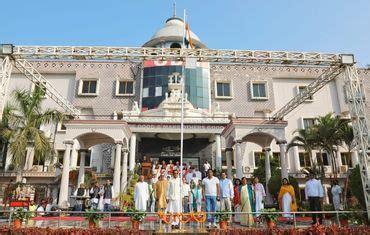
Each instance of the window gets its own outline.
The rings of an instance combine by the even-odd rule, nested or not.
[[[264,100],[268,99],[267,88],[267,82],[265,81],[252,81],[251,84],[251,98],[254,99],[260,99]]]
[[[231,89],[231,82],[227,81],[223,81],[225,82],[216,82],[216,98],[232,98]]]
[[[308,87],[304,85],[301,85],[297,87],[297,94],[300,93],[301,93]],[[312,102],[313,100],[313,96],[311,96],[304,102]]]
[[[322,158],[321,159],[320,153],[317,153],[316,152],[316,157],[317,161],[319,164],[319,166],[322,162],[324,164],[322,165],[329,166],[329,161],[327,153],[321,153],[322,154]]]
[[[262,152],[254,152],[254,163],[255,163],[254,167],[257,168],[259,168],[257,167],[262,164],[260,163],[265,160],[264,159],[265,154]]]
[[[89,151],[88,150],[85,154],[85,167],[90,167],[91,157],[91,152]],[[81,151],[80,153],[79,151],[78,156],[77,166],[80,166],[80,161]]]
[[[65,150],[57,150],[57,162],[61,164],[63,164],[63,161]]]
[[[130,96],[134,95],[134,81],[123,80],[117,80],[116,83],[116,96]]]
[[[66,126],[61,122],[59,122],[57,126],[57,131],[60,132],[65,132],[66,130]]]
[[[94,95],[92,96],[98,95],[99,89],[99,81],[96,79],[87,80],[89,79],[82,79],[84,80],[80,80],[79,86],[79,90],[78,94],[81,95]]]
[[[308,153],[306,152],[300,152],[299,154],[299,158],[300,166],[303,167],[311,167],[311,161]]]
[[[350,168],[354,168],[353,167],[351,159],[351,155],[347,152],[342,152],[341,154],[340,152],[342,163],[342,165],[346,165]]]
[[[313,118],[303,118],[303,129],[307,129],[313,127],[315,123],[315,119]]]

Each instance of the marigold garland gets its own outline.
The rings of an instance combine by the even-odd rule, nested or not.
[[[181,214],[180,218],[180,222],[183,224],[185,224],[189,222],[193,217],[193,214],[192,213],[188,214],[190,213],[183,213],[185,214]]]
[[[204,212],[196,212],[192,214],[193,217],[193,221],[194,220],[199,223],[204,223],[206,220],[206,213]]]

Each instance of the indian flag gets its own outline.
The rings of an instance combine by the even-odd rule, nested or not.
[[[186,21],[185,26],[185,30],[184,41],[186,48],[193,48],[193,45],[192,40],[190,36],[190,32],[189,25]]]

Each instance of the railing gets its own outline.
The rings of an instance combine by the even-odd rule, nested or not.
[[[106,228],[121,226],[123,222],[131,222],[130,215],[138,213],[136,212],[108,212],[64,211],[60,210],[50,212],[51,215],[45,216],[46,212],[35,212],[27,211],[25,212],[36,216],[30,219],[33,223],[24,222],[24,227],[31,227],[35,226],[40,227],[52,227],[56,228],[81,227],[87,226],[88,219],[83,216],[87,213],[105,214],[104,218],[100,220],[101,227]],[[283,214],[290,214],[291,228],[301,228],[310,226],[312,221],[309,217],[300,215],[322,214],[325,215],[332,215],[330,219],[324,217],[324,225],[332,224],[334,223],[341,227],[341,216],[346,215],[350,217],[356,214],[360,215],[364,215],[366,211],[303,211],[298,212],[288,212],[290,213],[280,212],[221,212],[224,214],[230,214],[231,219],[235,215],[244,216],[250,214],[264,218],[264,215],[273,215],[282,216]],[[145,212],[146,216],[146,220],[144,219],[144,224],[149,221],[151,225],[145,225],[142,227],[145,231],[145,227],[149,229],[162,229],[164,225],[156,212]],[[0,211],[3,216],[0,225],[8,224],[10,228],[15,211],[9,210],[11,211]],[[277,222],[277,227],[284,223],[284,227],[288,225],[281,221],[281,217],[280,216]],[[241,227],[237,223],[230,221],[230,227]],[[206,214],[213,216],[220,213],[218,212],[210,212]],[[262,223],[256,224],[256,226],[262,228],[266,226]],[[198,223],[200,228],[204,228],[204,223]],[[298,218],[304,218],[306,221],[302,221]],[[181,226],[189,227],[189,225],[185,224]],[[195,222],[191,222],[193,228]],[[351,224],[355,226],[359,224]],[[262,218],[261,222],[265,221]],[[130,224],[127,224],[123,226],[127,226]]]

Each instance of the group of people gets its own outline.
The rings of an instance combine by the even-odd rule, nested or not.
[[[80,184],[79,188],[75,190],[74,195],[76,199],[76,204],[74,209],[77,211],[81,211],[85,210],[86,203],[87,201],[91,208],[95,210],[106,211],[110,211],[111,209],[112,200],[114,196],[114,190],[110,180],[108,178],[105,185],[100,185],[97,182],[92,184],[90,188],[86,188],[84,184]]]
[[[233,184],[232,180],[228,179],[226,173],[222,171],[220,179],[214,176],[212,168],[207,170],[207,176],[202,179],[195,173],[194,169],[190,168],[189,172],[181,179],[179,176],[179,170],[175,168],[170,176],[164,169],[160,171],[159,178],[154,175],[149,183],[145,182],[145,177],[141,175],[135,187],[134,196],[135,208],[141,211],[161,211],[170,213],[191,212],[198,212],[202,211],[203,201],[207,215],[208,227],[216,227],[216,221],[213,213],[219,210],[223,211],[250,212],[250,214],[236,215],[234,220],[245,226],[250,226],[254,224],[254,217],[258,217],[258,213],[251,214],[254,212],[258,212],[264,208],[264,199],[266,194],[263,186],[256,177],[252,184],[248,182],[247,178],[235,179]],[[179,220],[175,218],[172,222],[173,229],[179,227]]]

